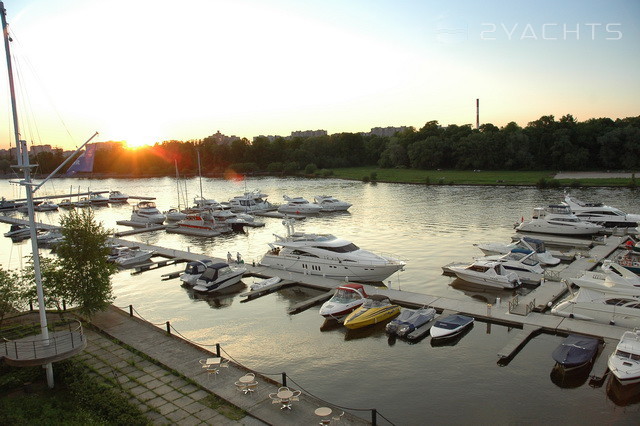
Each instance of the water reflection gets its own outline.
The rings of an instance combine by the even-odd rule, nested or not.
[[[186,293],[188,294],[189,298],[195,301],[205,301],[211,308],[218,309],[230,307],[233,303],[235,296],[246,289],[246,285],[241,281],[223,289],[212,293],[206,293],[194,291],[191,287],[184,285],[182,286]]]
[[[627,385],[622,385],[613,374],[609,373],[606,389],[607,395],[612,402],[618,406],[627,406],[640,403],[640,383]]]
[[[556,362],[550,374],[550,378],[553,383],[560,388],[567,389],[576,388],[584,385],[589,377],[589,373],[591,372],[592,362],[578,368],[570,369],[566,369],[561,365]]]

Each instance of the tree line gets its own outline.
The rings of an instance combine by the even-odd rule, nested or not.
[[[324,169],[364,166],[377,166],[381,168],[484,170],[636,170],[640,168],[640,116],[621,119],[595,118],[580,122],[568,113],[557,121],[553,115],[544,116],[522,127],[513,122],[499,128],[489,122],[474,130],[471,125],[440,126],[437,121],[429,121],[420,129],[410,128],[388,137],[355,133],[340,133],[322,136],[267,139],[259,136],[251,143],[245,138],[235,140],[229,144],[219,144],[213,136],[201,140],[181,141],[166,141],[132,151],[116,144],[96,151],[94,173],[112,173],[131,176],[148,175],[170,175],[175,173],[175,162],[181,175],[198,173],[197,156],[199,152],[203,174],[242,173],[266,172],[276,174],[316,173]],[[59,158],[49,153],[40,153],[36,159],[43,174],[57,166]]]

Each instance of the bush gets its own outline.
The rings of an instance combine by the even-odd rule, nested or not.
[[[362,178],[362,182],[367,183],[370,181],[370,177],[369,176],[365,176],[363,177]]]
[[[312,163],[310,163],[306,165],[305,170],[305,174],[307,175],[311,175],[315,173],[318,168],[317,168],[316,164]]]
[[[258,165],[255,163],[236,163],[231,165],[230,166],[231,169],[238,173],[250,173],[254,172],[258,170]]]
[[[295,174],[300,168],[297,162],[293,161],[291,162],[286,163],[283,170],[285,174]]]
[[[377,172],[371,172],[370,175],[370,180],[374,182],[377,181]]]
[[[428,175],[425,179],[425,183],[426,185],[430,185],[430,178]]]
[[[320,172],[322,176],[326,177],[333,176],[334,174],[333,170],[322,169]]]
[[[274,163],[269,163],[267,167],[267,171],[271,173],[280,173],[284,171],[284,163],[280,162],[272,162]]]
[[[577,188],[581,187],[581,185],[580,181],[575,180],[571,182],[570,187],[573,188]]]

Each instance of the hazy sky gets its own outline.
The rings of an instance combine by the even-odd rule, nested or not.
[[[480,121],[502,126],[513,120],[523,126],[541,116],[572,114],[580,121],[595,117],[619,118],[640,115],[640,0],[578,1],[523,1],[227,0],[8,0],[4,2],[13,42],[11,46],[19,87],[21,133],[29,142],[72,148],[99,130],[98,140],[129,140],[133,145],[172,139],[200,139],[218,131],[250,138],[260,134],[290,135],[291,131],[325,129],[330,133],[367,131],[376,126],[420,126],[433,119],[445,125],[475,123],[475,98],[480,98]],[[13,144],[6,71],[0,77],[3,93],[0,149]]]

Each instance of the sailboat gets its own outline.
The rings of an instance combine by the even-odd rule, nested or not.
[[[177,164],[177,160],[174,160],[175,169],[176,175],[177,197],[178,203],[177,208],[173,208],[173,207],[168,210],[164,212],[167,221],[172,222],[183,220],[187,217],[187,214],[182,212],[180,200],[180,183],[178,169]]]

